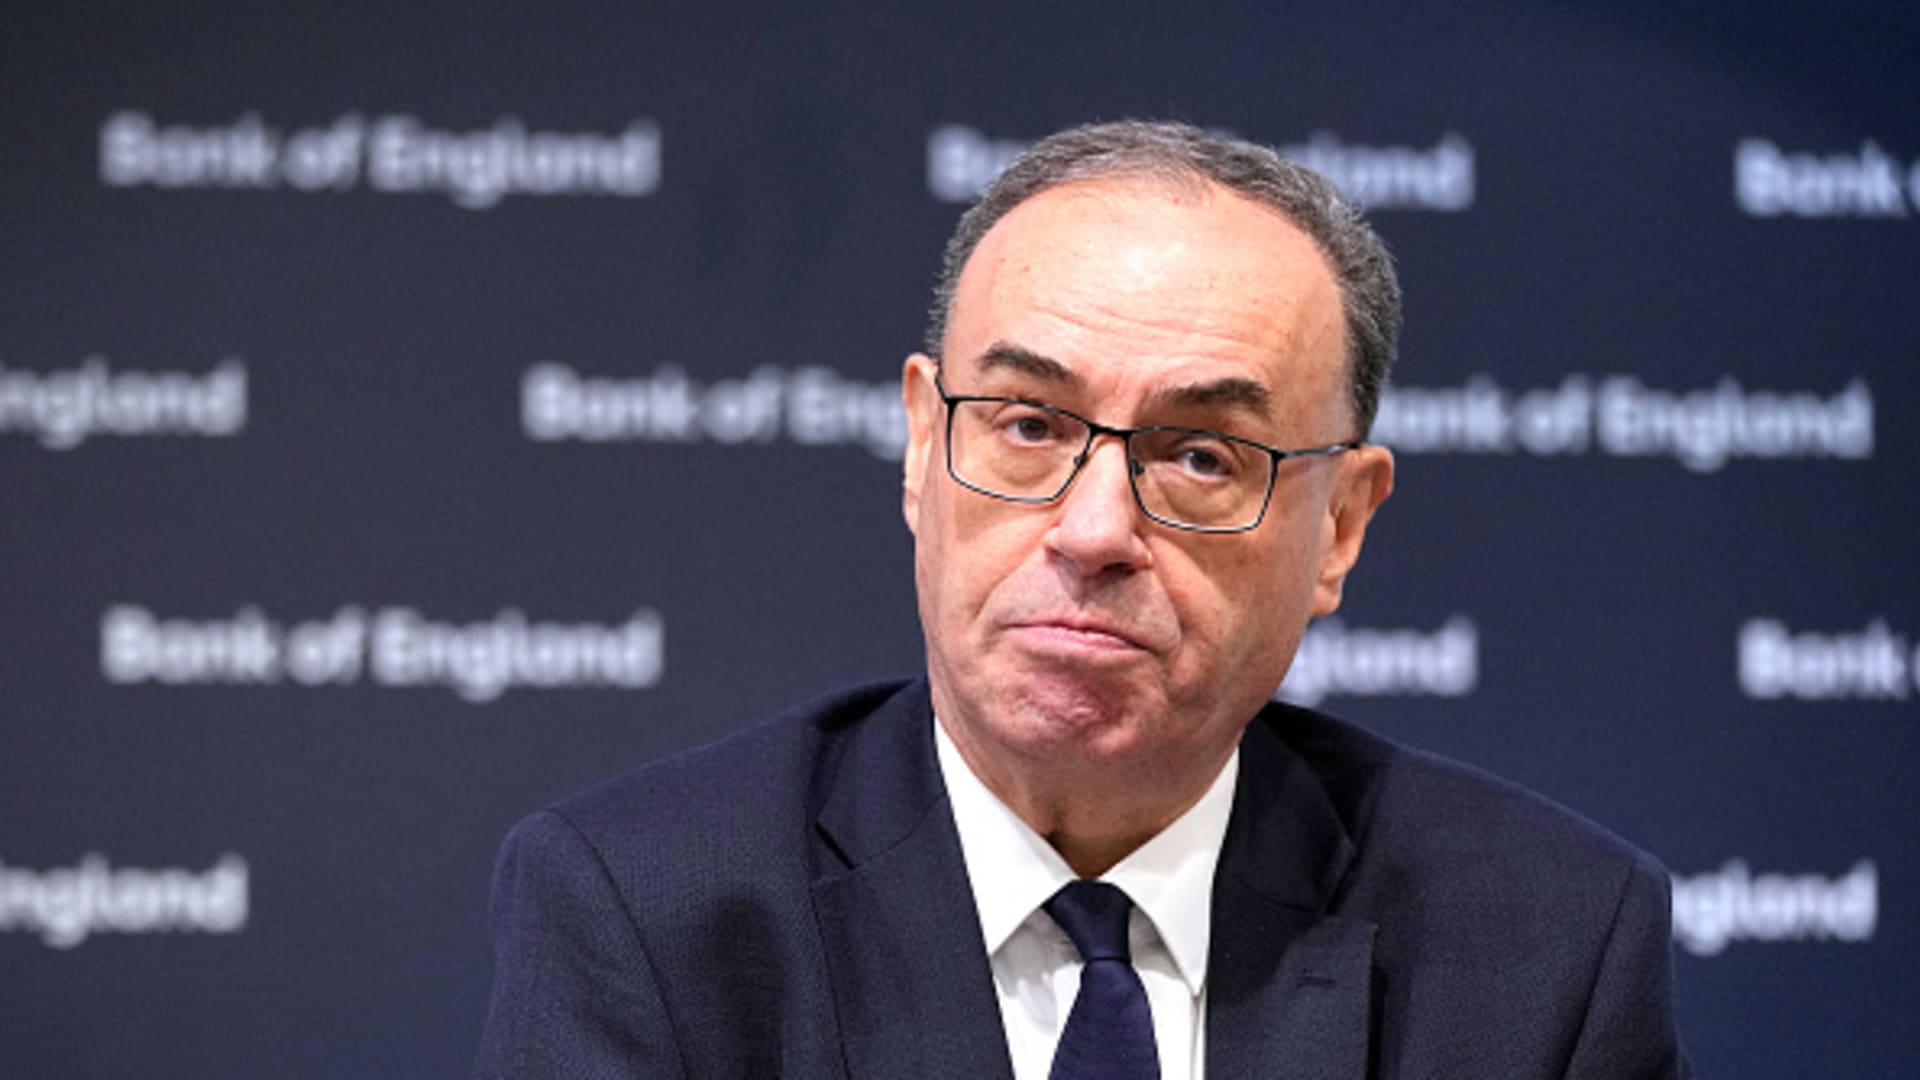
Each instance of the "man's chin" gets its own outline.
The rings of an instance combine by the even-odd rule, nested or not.
[[[1155,698],[1134,680],[1090,679],[1077,674],[1054,671],[1036,674],[1013,694],[1005,734],[1034,752],[1095,760],[1120,760],[1137,750],[1147,726],[1142,723],[1143,712]]]
[[[1157,680],[1158,666],[1100,658],[1092,662],[1020,653],[1011,663],[954,672],[935,693],[935,709],[955,709],[953,720],[985,729],[980,732],[1013,756],[1037,765],[1054,758],[1062,764],[1076,760],[1119,761],[1139,751],[1147,734],[1155,729],[1155,710],[1165,708],[1165,695]]]

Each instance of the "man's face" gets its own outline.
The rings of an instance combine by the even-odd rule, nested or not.
[[[1006,502],[960,487],[945,472],[945,416],[932,359],[916,355],[904,373],[910,427],[903,509],[916,539],[916,576],[935,709],[974,767],[1179,787],[1189,772],[1210,778],[1284,674],[1310,616],[1335,610],[1367,520],[1391,487],[1392,459],[1382,448],[1281,462],[1265,520],[1249,533],[1205,534],[1176,530],[1148,519],[1135,503],[1118,439],[1101,438],[1065,496],[1046,506]],[[1213,186],[1181,188],[1149,181],[1097,180],[1056,187],[1020,205],[992,227],[964,267],[951,312],[940,374],[949,393],[1036,399],[1113,426],[1174,425],[1223,431],[1282,448],[1318,447],[1356,437],[1347,392],[1341,303],[1327,263],[1310,238],[1274,211]]]

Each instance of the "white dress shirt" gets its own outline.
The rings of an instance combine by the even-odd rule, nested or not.
[[[1041,906],[1076,876],[1063,858],[975,777],[946,732],[935,722],[938,759],[951,804],[990,962],[1016,1080],[1044,1080],[1077,991],[1082,961],[1075,946]],[[1163,1080],[1199,1080],[1204,1076],[1205,978],[1210,935],[1210,901],[1214,874],[1229,818],[1238,772],[1238,749],[1196,805],[1099,878],[1125,891],[1135,906],[1130,919],[1130,947],[1149,1001]]]

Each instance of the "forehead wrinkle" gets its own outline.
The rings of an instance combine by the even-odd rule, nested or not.
[[[1131,357],[1173,364],[1191,360],[1205,362],[1214,357],[1216,348],[1229,353],[1252,345],[1256,352],[1286,355],[1304,351],[1294,336],[1280,327],[1278,319],[1259,319],[1259,334],[1278,333],[1279,340],[1249,341],[1244,329],[1215,329],[1208,320],[1177,315],[1157,317],[1112,304],[1107,298],[1098,298],[1091,302],[1095,313],[1072,310],[1064,304],[1053,305],[1049,313],[1061,321],[1105,336],[1115,324],[1128,324],[1149,332],[1151,343],[1129,349]],[[1200,376],[1147,389],[1144,404],[1150,408],[1200,408],[1225,406],[1245,412],[1256,420],[1272,422],[1276,416],[1276,394],[1262,379],[1241,375],[1223,375],[1211,378]]]
[[[1200,378],[1153,387],[1147,391],[1145,405],[1149,408],[1203,408],[1224,406],[1242,411],[1261,421],[1273,421],[1275,395],[1265,384],[1253,378],[1227,375],[1214,378]],[[1086,381],[1082,374],[1056,359],[1021,345],[1003,339],[993,342],[975,361],[976,370],[983,375],[998,370],[1012,371],[1076,391],[1085,389]]]

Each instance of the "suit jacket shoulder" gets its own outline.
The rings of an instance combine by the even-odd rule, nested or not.
[[[1669,877],[1652,857],[1564,807],[1479,770],[1406,747],[1310,710],[1275,703],[1260,715],[1243,744],[1243,783],[1249,759],[1267,772],[1294,773],[1296,792],[1287,812],[1299,817],[1303,801],[1331,818],[1321,841],[1332,852],[1319,863],[1322,911],[1370,927],[1375,1066],[1387,1076],[1414,1062],[1437,1075],[1568,1076],[1671,1076],[1685,1069],[1671,1017]]]
[[[516,827],[501,851],[494,896],[495,983],[476,1073],[485,1076],[862,1076],[988,1077],[1007,1074],[1005,1048],[964,866],[932,748],[931,713],[924,684],[891,683],[854,690],[797,708],[713,744],[636,769],[536,813]]]
[[[633,769],[553,804],[547,811],[566,819],[627,873],[644,876],[649,893],[667,905],[680,890],[692,887],[705,896],[728,877],[741,888],[752,888],[783,871],[806,872],[816,857],[813,823],[838,771],[846,737],[868,716],[904,688],[901,681],[859,687],[796,706],[714,742]]]

